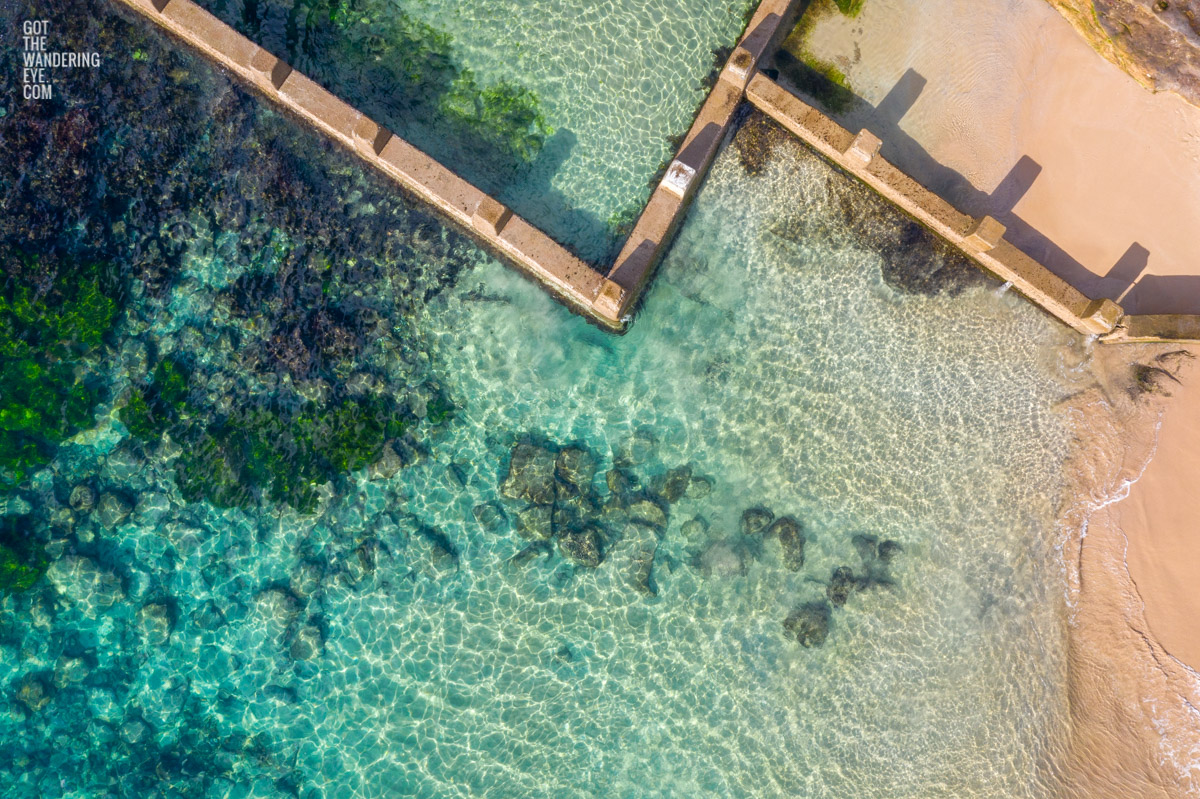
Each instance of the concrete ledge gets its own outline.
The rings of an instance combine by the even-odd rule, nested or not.
[[[720,73],[720,78],[741,90],[747,85],[753,75],[757,65],[757,58],[746,48],[738,46],[733,53]]]
[[[301,73],[291,70],[277,91],[291,109],[309,118],[314,124],[352,147],[356,146],[355,131],[362,114]]]
[[[202,8],[193,3],[180,0],[171,0],[163,5],[159,19],[187,32],[186,38],[208,54],[242,67],[247,66],[258,47]]]
[[[255,83],[268,92],[279,89],[293,69],[288,64],[267,51],[258,48],[252,57],[249,65],[250,77]]]
[[[594,304],[598,311],[604,315],[613,318],[620,319],[622,309],[625,305],[625,297],[626,291],[618,284],[612,280],[605,278],[600,291]]]
[[[1118,325],[1124,315],[1123,309],[1115,301],[1105,298],[1090,301],[1079,315],[1084,325],[1089,327],[1095,335],[1104,335],[1112,332]]]
[[[366,116],[361,116],[354,129],[354,139],[356,147],[367,157],[378,156],[393,137],[390,131]]]
[[[964,244],[977,252],[987,252],[996,248],[1007,229],[991,216],[986,215],[973,223],[964,236]]]
[[[161,12],[170,0],[126,0],[127,4],[137,7],[144,12],[153,13]]]
[[[857,170],[866,169],[877,156],[882,146],[882,140],[865,129],[861,129],[848,146],[843,152],[847,165]]]
[[[463,225],[473,227],[471,221],[475,210],[485,195],[422,152],[396,135],[387,140],[378,157],[380,168],[421,197]]]
[[[472,224],[475,229],[493,236],[499,236],[506,224],[511,218],[513,214],[511,209],[495,200],[489,196],[485,196],[478,204],[472,218]]]

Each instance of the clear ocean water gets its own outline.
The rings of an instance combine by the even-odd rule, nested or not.
[[[5,516],[28,518],[52,565],[36,587],[0,596],[0,734],[4,796],[397,797],[1047,797],[1067,730],[1063,588],[1054,524],[1059,470],[1070,436],[1054,406],[1073,390],[1082,342],[1014,295],[985,280],[817,157],[753,119],[717,160],[630,333],[618,339],[591,327],[353,162],[239,92],[190,56],[166,54],[160,37],[97,8],[80,18],[77,45],[115,36],[149,61],[109,68],[156,79],[153,97],[116,95],[99,111],[81,99],[38,111],[10,105],[0,140],[27,153],[8,185],[4,246],[110,253],[135,287],[101,356],[86,364],[110,387],[95,420],[3,504]],[[136,445],[119,413],[156,358],[169,354],[192,363],[197,415],[231,416],[235,399],[297,394],[316,402],[343,389],[384,391],[424,414],[433,383],[456,408],[401,449],[412,465],[378,464],[328,482],[312,515],[272,502],[230,509],[184,498],[174,466],[184,454],[178,442]],[[502,492],[515,444],[584,448],[596,458],[591,514],[606,528],[604,562],[577,567],[555,550],[520,559],[523,506]],[[657,505],[662,539],[628,520],[655,512],[614,506],[605,473],[615,465],[664,497],[667,472],[690,464],[687,490]],[[783,626],[794,610],[829,601],[838,566],[862,578],[831,608],[825,642],[805,648]],[[742,527],[748,508],[794,517],[805,529],[804,564],[794,571],[779,540]],[[80,213],[64,226],[36,225],[44,206],[14,203],[50,179]],[[352,344],[311,344],[312,363],[299,363],[285,342],[306,336],[314,309]],[[868,542],[894,541],[888,564]]]

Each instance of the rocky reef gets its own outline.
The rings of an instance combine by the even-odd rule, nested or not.
[[[310,796],[301,770],[256,720],[287,712],[311,689],[333,632],[328,622],[330,597],[373,591],[386,573],[394,592],[433,590],[459,569],[460,549],[449,535],[400,510],[390,477],[428,459],[430,445],[458,411],[413,320],[479,255],[474,246],[344,154],[271,110],[144,23],[131,24],[118,4],[82,0],[74,13],[55,18],[54,41],[62,50],[133,53],[63,77],[52,101],[11,104],[0,113],[0,569],[0,732],[7,753],[0,771],[5,796],[120,795],[204,796],[252,790],[262,795]],[[32,3],[0,8],[5,28],[49,13]],[[19,69],[19,48],[5,48],[0,56],[9,71]]]
[[[654,446],[653,433],[639,430],[614,453],[613,466],[604,475],[605,492],[595,487],[600,458],[579,442],[561,446],[552,441],[527,435],[519,437],[511,448],[506,469],[497,490],[510,504],[516,534],[531,541],[511,562],[523,565],[542,553],[550,554],[554,545],[561,556],[579,568],[596,568],[606,561],[615,561],[627,584],[642,596],[657,596],[654,575],[656,554],[667,530],[672,507],[686,496],[704,496],[712,486],[708,478],[695,474],[691,464],[670,468],[648,477],[639,476],[635,470]],[[493,506],[483,505],[475,508],[475,518],[484,524],[505,512]]]
[[[657,570],[675,568],[675,553],[707,580],[746,579],[755,563],[761,568],[799,574],[805,567],[805,548],[811,534],[796,515],[777,515],[763,504],[743,509],[735,531],[722,534],[700,513],[713,491],[713,479],[698,473],[695,463],[669,467],[658,460],[654,431],[643,427],[612,448],[611,467],[600,477],[603,458],[580,442],[561,444],[537,433],[516,435],[495,486],[505,505],[489,501],[473,507],[474,521],[490,535],[511,529],[524,542],[507,565],[521,568],[540,561],[552,569],[560,558],[576,569],[615,568],[623,583],[642,597],[658,597]],[[822,586],[824,597],[797,604],[783,621],[785,637],[806,647],[821,646],[828,638],[836,609],[844,607],[854,594],[893,584],[889,566],[903,550],[898,542],[856,533],[846,542],[858,554],[859,564],[835,566],[827,581],[808,575],[803,581]]]
[[[1155,91],[1173,91],[1194,105],[1200,106],[1200,3],[1196,0],[1048,0],[1099,53],[1122,68],[1140,83]]]

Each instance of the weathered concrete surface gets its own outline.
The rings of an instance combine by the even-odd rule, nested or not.
[[[1179,315],[1133,315],[1125,317],[1123,321],[1124,327],[1116,341],[1143,342],[1175,341],[1192,343],[1200,341],[1200,315]]]
[[[1047,0],[1099,53],[1122,68],[1142,84],[1156,91],[1172,91],[1200,107],[1200,0]]]

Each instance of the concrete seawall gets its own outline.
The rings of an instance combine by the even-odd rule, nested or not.
[[[751,103],[825,157],[862,181],[912,218],[934,231],[1041,308],[1081,333],[1100,337],[1103,341],[1200,341],[1200,316],[1180,315],[1125,315],[1119,305],[1108,299],[1091,299],[1004,239],[1005,227],[990,216],[976,219],[960,212],[879,155],[882,141],[865,129],[855,135],[760,72],[751,79],[745,96]]]
[[[466,230],[490,251],[517,265],[544,285],[568,306],[613,332],[623,331],[654,267],[667,247],[727,132],[759,61],[773,50],[793,19],[800,0],[763,0],[697,116],[680,149],[637,222],[628,243],[607,276],[598,273],[528,221],[288,65],[189,0],[119,0],[238,76],[272,101],[345,146]]]
[[[866,130],[853,134],[758,71],[759,64],[773,52],[794,21],[802,0],[762,0],[748,25],[609,272],[602,275],[510,209],[188,0],[119,0],[229,70],[271,100],[346,147],[472,235],[490,251],[523,269],[574,310],[615,333],[624,331],[657,265],[668,248],[711,164],[729,132],[743,98],[749,101],[821,154],[862,181],[920,223],[933,230],[1040,307],[1078,331],[1108,341],[1165,341],[1200,342],[1200,315],[1124,315],[1120,306],[1108,299],[1091,299],[1004,239],[1005,227],[989,216],[978,220],[961,213],[878,155],[882,142]]]
[[[627,319],[633,311],[657,264],[667,250],[694,196],[732,125],[746,90],[761,61],[772,53],[789,30],[801,5],[800,0],[762,0],[750,21],[742,38],[721,71],[719,79],[702,106],[680,148],[638,219],[629,237],[608,274],[596,304],[605,314],[618,319]]]
[[[609,329],[618,330],[624,326],[619,317],[607,316],[593,307],[605,278],[541,231],[459,176],[246,38],[189,0],[120,0],[238,76],[271,100],[343,145],[461,226],[492,252],[519,266],[572,308]]]

